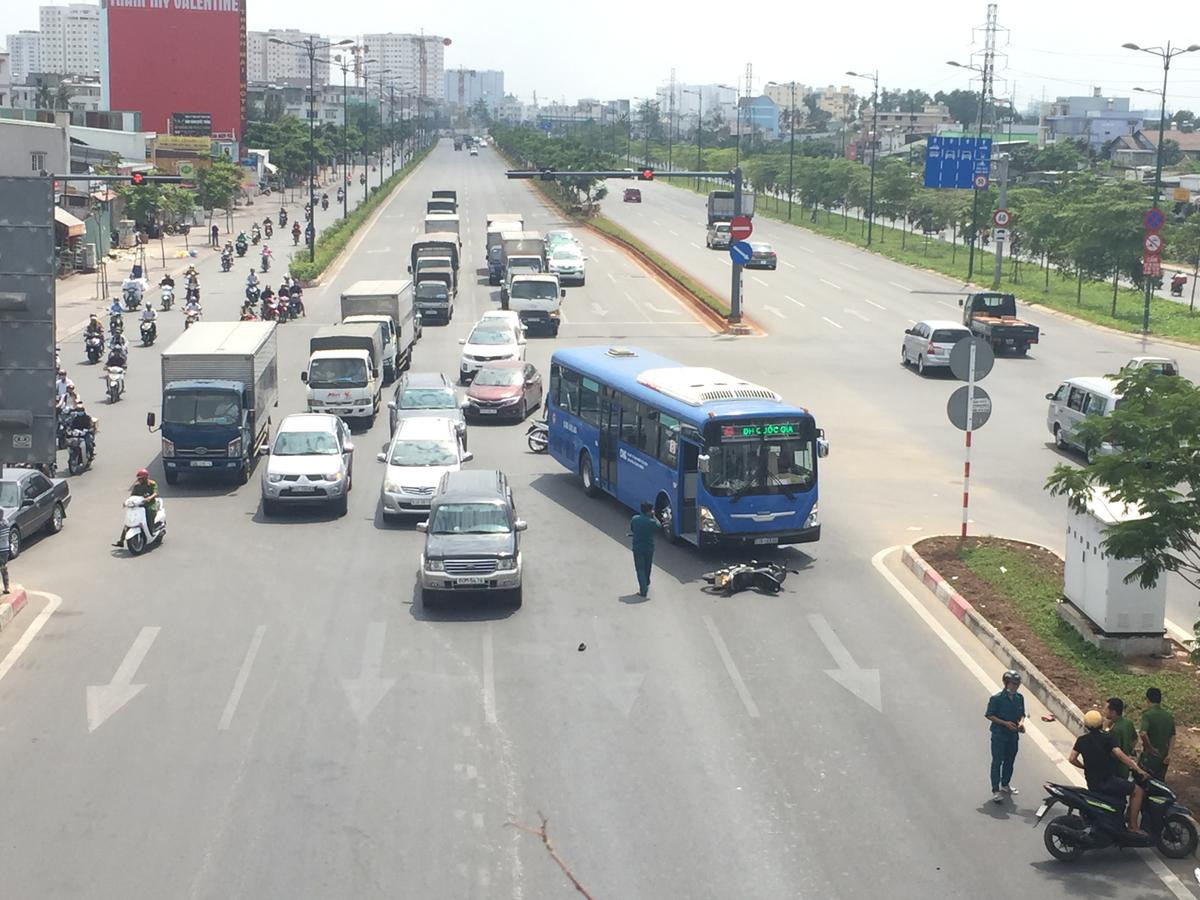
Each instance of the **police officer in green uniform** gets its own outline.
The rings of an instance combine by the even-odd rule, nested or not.
[[[1026,716],[1023,696],[1019,692],[1021,678],[1019,673],[1011,669],[1003,674],[1003,690],[990,697],[984,716],[991,722],[991,783],[994,803],[1002,803],[1005,794],[1011,796],[1018,793],[1010,784],[1018,749],[1019,735],[1025,731],[1023,721]]]
[[[131,489],[131,496],[140,496],[145,498],[145,508],[147,519],[147,527],[152,535],[153,533],[158,503],[157,484],[149,476],[148,470],[143,468],[138,470],[136,474],[136,480]],[[124,541],[124,527],[118,541],[113,544],[114,547],[123,547]]]
[[[639,587],[638,594],[644,598],[648,595],[655,544],[655,535],[661,530],[661,523],[653,516],[653,505],[648,502],[642,502],[640,506],[641,512],[631,518],[629,534],[632,538],[632,550]]]

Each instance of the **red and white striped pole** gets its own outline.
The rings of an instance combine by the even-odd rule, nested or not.
[[[972,340],[969,349],[969,359],[967,389],[967,399],[963,488],[962,517],[960,537],[960,542],[967,538],[968,524],[970,465],[974,404],[976,360],[976,342]]]

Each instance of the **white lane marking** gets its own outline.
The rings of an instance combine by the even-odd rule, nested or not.
[[[870,320],[868,317],[853,309],[849,308],[845,308],[844,312],[856,317],[865,322],[869,322]]]
[[[844,327],[829,318],[822,316],[823,320],[832,326],[841,329]]]
[[[708,248],[703,248],[698,244],[693,242],[689,245],[696,249],[700,250],[701,249],[706,249]]]
[[[661,315],[669,315],[676,316],[681,315],[680,311],[669,309],[661,309],[648,302],[645,304],[646,308]]]
[[[966,650],[883,562],[886,556],[903,550],[899,545],[880,550],[870,559],[873,566],[962,664],[980,683],[990,695],[1000,687],[969,654]],[[1054,746],[1041,729],[1027,719],[1026,730],[1053,765],[1057,767],[1064,778],[1077,786],[1083,786],[1084,781],[1078,772]],[[1181,900],[1195,900],[1194,896],[1164,864],[1150,853],[1138,854],[1172,893]]]
[[[614,283],[616,283],[616,279],[612,272],[606,272],[607,277]]]
[[[661,223],[656,220],[651,220],[654,225],[658,227],[662,227]]]
[[[417,231],[417,227],[418,226],[414,225],[410,229],[412,233],[416,233]]]
[[[783,265],[793,269],[797,268],[795,265],[785,260],[781,262],[783,263]]]
[[[937,301],[942,305],[952,309],[958,309],[957,305],[948,301],[942,300]]]
[[[699,321],[655,320],[648,317],[646,319],[633,321],[611,321],[607,320],[585,321],[572,320],[572,324],[577,327],[590,326],[625,326],[668,325],[673,328],[695,326],[709,328],[706,323]],[[601,338],[605,335],[596,335]]]
[[[811,249],[802,245],[798,248],[803,251],[811,254],[815,252]]]
[[[0,662],[0,680],[2,680],[44,626],[50,617],[62,605],[62,598],[57,595],[34,592],[29,593],[37,593],[48,598],[47,604]]]
[[[494,655],[492,624],[488,623],[485,629],[482,640],[483,667],[482,678],[482,694],[485,717],[485,721],[491,725],[495,725],[497,721],[495,697]]]
[[[647,322],[652,321],[650,316],[632,296],[628,291],[623,291],[624,295],[627,299],[638,311],[642,313]]]
[[[674,231],[675,230],[668,229],[669,233],[675,237],[679,237],[679,236],[678,232]]]
[[[703,614],[702,618],[727,672],[747,712],[751,718],[759,718],[760,713],[728,650],[726,645],[711,616]]]
[[[594,313],[602,317],[606,317],[608,314],[607,310],[598,303],[593,301],[591,308]]]
[[[848,263],[843,261],[839,261],[839,264],[851,270],[858,271],[860,268],[850,263]]]
[[[886,311],[887,308],[869,299],[864,298],[864,302],[877,308],[881,310]]]
[[[894,281],[888,281],[887,283],[893,286],[901,289],[907,292],[911,293],[912,289],[907,286]]]
[[[833,282],[823,278],[817,279],[824,284],[828,286],[837,290],[841,290],[840,286]]]
[[[837,668],[825,670],[827,675],[876,710],[882,713],[882,702],[879,669],[862,668],[842,642],[826,618],[819,614],[809,614],[810,625],[833,659]]]
[[[762,308],[766,311],[771,313],[777,317],[781,319],[786,319],[786,315],[776,308],[769,305],[767,305]]]
[[[365,251],[366,254],[384,254],[392,252],[390,247],[386,247],[382,248],[373,249]]]
[[[760,285],[764,287],[769,287],[769,284],[760,278],[756,276],[751,276],[751,279]]]
[[[133,684],[132,680],[160,631],[161,626],[144,626],[137,635],[109,683],[104,685],[87,685],[86,690],[86,707],[89,732],[93,732],[109,718],[135,697],[146,687],[145,683]]]
[[[802,308],[805,308],[805,304],[789,295],[784,295],[784,298],[794,304]]]
[[[242,664],[237,675],[232,689],[218,726],[219,731],[226,731],[230,726],[249,676],[250,671],[260,647],[267,625],[259,625],[256,629]]]

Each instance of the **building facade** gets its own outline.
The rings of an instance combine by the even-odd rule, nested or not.
[[[316,84],[329,83],[330,64],[322,59],[328,57],[328,52],[318,50],[329,41],[322,36],[293,29],[272,29],[265,31],[248,31],[246,37],[247,81],[251,83],[279,82],[285,80],[309,81],[310,75],[310,65],[307,50],[291,45],[300,44],[310,40],[318,47],[314,69]],[[288,42],[283,44],[274,41]]]
[[[248,102],[251,108],[262,108],[268,96],[272,95],[280,97],[283,114],[304,120],[309,117],[308,83],[301,84],[293,82],[279,83],[250,83],[247,92]],[[344,123],[343,112],[345,107],[354,107],[368,100],[364,88],[350,83],[346,90],[344,104],[342,84],[318,85],[313,112],[318,123],[330,123],[340,127]],[[398,122],[406,115],[403,111],[403,102],[400,94],[396,94],[396,105],[394,111],[390,108],[390,98],[385,90],[382,107],[384,119],[392,118]],[[376,109],[380,108],[378,86],[372,85],[368,101],[376,104]]]
[[[10,55],[11,75],[12,82],[16,84],[23,84],[30,74],[40,71],[39,62],[39,52],[40,34],[35,30],[23,30],[17,33],[6,35],[6,48]]]
[[[464,109],[471,109],[480,99],[485,103],[490,113],[494,115],[498,106],[504,98],[504,74],[502,70],[479,70],[460,67],[446,71],[444,75],[444,97],[448,106]]]
[[[814,91],[817,95],[816,107],[830,114],[835,121],[846,121],[852,118],[857,104],[857,97],[853,89],[848,86],[837,87],[832,84],[824,88]]]
[[[41,108],[48,110],[58,106],[58,111],[64,111],[59,104],[60,92],[67,96],[66,112],[79,113],[93,112],[101,109],[101,85],[99,79],[76,76],[42,75],[35,74],[24,84],[13,84],[9,89],[9,107],[30,110]]]
[[[525,105],[516,96],[509,94],[500,99],[496,104],[493,114],[495,119],[508,124],[520,124],[525,118]]]
[[[1130,98],[1103,96],[1102,89],[1096,86],[1090,96],[1060,97],[1044,107],[1042,124],[1046,126],[1050,141],[1067,140],[1086,142],[1092,151],[1099,151],[1103,145],[1120,137],[1137,133],[1147,117],[1154,118],[1154,114],[1130,109]]]
[[[94,4],[72,3],[60,6],[42,6],[39,10],[38,72],[52,74],[68,74],[98,76],[101,68],[100,51],[100,7]]]
[[[66,126],[59,124],[11,119],[1,119],[0,124],[0,146],[4,146],[4,151],[0,156],[0,176],[28,176],[51,173],[69,172],[70,157],[69,140]]]
[[[10,56],[6,51],[0,54],[0,108],[11,107],[11,102],[10,93],[12,78],[11,79]]]
[[[446,98],[445,89],[444,47],[449,40],[433,35],[387,33],[375,33],[363,35],[367,57],[377,61],[365,67],[366,74],[371,77],[382,71],[387,80],[415,91],[419,96],[430,100],[441,101]]]
[[[878,113],[878,127],[881,132],[893,132],[901,134],[936,134],[942,126],[951,126],[956,124],[950,114],[948,107],[943,104],[925,104],[922,109],[903,110],[899,109],[888,110],[880,109]],[[861,122],[869,127],[873,121],[874,109],[868,105],[862,112]]]

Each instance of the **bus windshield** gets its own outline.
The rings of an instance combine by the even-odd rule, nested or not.
[[[815,448],[812,439],[794,438],[765,438],[761,440],[724,443],[708,447],[709,471],[703,475],[704,486],[712,496],[740,497],[749,494],[792,494],[808,490],[815,482]]]

